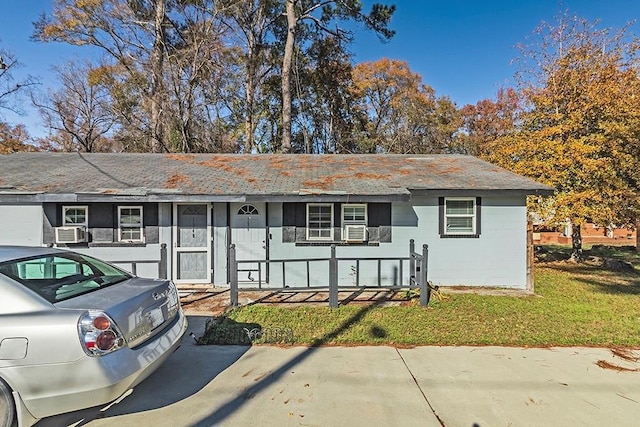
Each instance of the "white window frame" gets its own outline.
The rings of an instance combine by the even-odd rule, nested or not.
[[[134,206],[125,205],[117,207],[118,214],[118,242],[135,242],[139,243],[144,242],[144,233],[143,206],[139,205]],[[125,227],[123,227],[122,218],[122,209],[140,209],[140,222],[135,224],[125,224],[124,223]],[[123,239],[122,234],[123,228],[130,229],[135,229],[139,228],[140,232],[140,239]]]
[[[254,205],[250,204],[243,204],[238,210],[236,215],[245,216],[259,215],[259,211],[258,210]]]
[[[308,203],[306,206],[306,236],[307,240],[313,240],[332,241],[334,238],[334,205],[331,203]],[[324,237],[322,236],[311,236],[310,217],[310,209],[313,207],[328,207],[330,210],[330,214],[331,216],[330,221],[329,236]],[[327,228],[313,228],[313,230],[317,230],[319,231]]]
[[[368,208],[366,203],[364,204],[341,204],[341,213],[342,227],[349,225],[368,225]],[[345,219],[345,208],[354,208],[357,207],[364,207],[364,220],[357,220]]]
[[[447,197],[444,201],[444,235],[476,235],[477,219],[477,202],[475,197]],[[447,206],[449,201],[471,201],[473,208],[473,212],[470,214],[447,214]],[[456,230],[450,231],[448,227],[448,218],[471,218],[471,231],[464,231]]]
[[[71,226],[69,227],[78,226],[88,228],[88,224],[89,214],[87,205],[75,205],[71,206],[62,206],[62,225],[65,226]],[[85,212],[85,221],[82,223],[70,223],[66,221],[67,211],[72,209],[83,209]]]

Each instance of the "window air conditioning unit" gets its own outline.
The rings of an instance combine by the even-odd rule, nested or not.
[[[77,243],[86,242],[86,232],[85,227],[79,226],[67,226],[63,227],[55,227],[55,239],[56,243]]]
[[[365,225],[346,225],[344,229],[344,240],[348,242],[364,242],[367,238],[367,229]]]

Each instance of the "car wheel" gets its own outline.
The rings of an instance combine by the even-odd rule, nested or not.
[[[4,381],[0,378],[0,427],[12,427],[17,426],[17,421],[14,402],[11,391]]]

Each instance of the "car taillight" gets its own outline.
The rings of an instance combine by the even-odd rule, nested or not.
[[[178,293],[176,285],[172,282],[170,282],[168,287],[167,298],[167,306],[169,314],[169,318],[173,318],[173,316],[177,313],[180,308],[180,302]]]
[[[117,350],[123,346],[125,341],[122,334],[116,324],[105,312],[90,310],[82,315],[78,322],[78,330],[80,341],[85,352],[91,356],[101,356]]]

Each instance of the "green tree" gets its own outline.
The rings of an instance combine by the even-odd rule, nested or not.
[[[244,132],[243,151],[247,153],[260,150],[255,140],[255,133],[260,123],[260,117],[264,114],[259,108],[258,96],[262,94],[263,86],[267,78],[273,74],[275,68],[272,59],[274,48],[271,40],[275,23],[281,15],[280,2],[276,0],[227,0],[224,9],[224,22],[232,31],[229,37],[232,45],[242,52],[241,57],[244,64],[243,77],[244,94],[242,103],[237,103],[233,106],[243,112]]]
[[[388,28],[392,16],[395,10],[395,6],[389,6],[377,3],[373,4],[371,10],[368,14],[363,12],[362,3],[358,0],[329,0],[325,1],[311,0],[283,0],[285,4],[286,32],[282,63],[281,78],[282,100],[282,138],[281,151],[287,153],[292,151],[292,88],[291,77],[296,45],[301,45],[301,35],[310,36],[314,38],[321,38],[325,36],[331,36],[346,41],[351,41],[353,37],[353,31],[338,26],[342,22],[347,21],[363,23],[365,27],[375,32],[384,40],[389,40],[395,33]],[[308,23],[310,28],[304,28],[300,32],[299,27]]]
[[[356,110],[354,98],[349,90],[352,84],[352,73],[351,56],[346,50],[346,46],[338,38],[326,37],[315,41],[304,54],[297,55],[293,72],[294,79],[294,91],[292,144],[295,152],[314,153],[339,153],[357,151],[352,143],[352,139]]]

